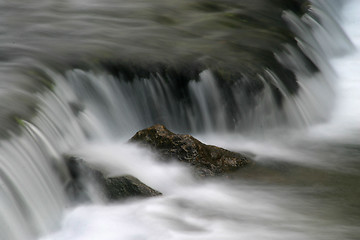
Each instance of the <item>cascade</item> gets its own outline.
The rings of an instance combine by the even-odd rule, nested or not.
[[[357,145],[357,112],[352,108],[358,99],[355,69],[341,65],[352,65],[359,61],[358,55],[346,56],[358,46],[355,23],[343,26],[339,23],[356,17],[349,6],[360,9],[354,0],[342,6],[350,17],[337,13],[338,1],[312,1],[312,10],[300,17],[291,11],[284,11],[283,16],[296,37],[296,47],[286,43],[284,51],[274,52],[275,58],[294,72],[299,88],[296,94],[292,93],[272,68],[265,68],[256,77],[263,87],[253,95],[247,91],[252,79],[245,78],[226,84],[209,68],[203,69],[196,78],[186,80],[186,84],[180,85],[169,75],[154,71],[146,76],[112,72],[101,65],[69,64],[74,57],[81,59],[84,52],[92,52],[94,59],[109,54],[105,47],[114,47],[114,52],[119,50],[105,38],[87,41],[87,36],[108,34],[116,40],[119,36],[113,33],[112,24],[137,25],[132,19],[111,19],[113,2],[105,1],[103,7],[95,1],[86,1],[88,8],[82,8],[81,2],[67,3],[44,2],[39,0],[28,6],[15,3],[0,2],[0,8],[9,10],[7,14],[1,10],[0,22],[9,22],[8,26],[0,26],[0,48],[4,53],[0,60],[1,133],[0,154],[0,238],[4,240],[31,240],[40,238],[46,240],[81,239],[194,239],[352,239],[358,232],[352,221],[337,222],[336,216],[342,215],[323,216],[320,210],[304,216],[300,211],[312,211],[319,203],[317,198],[302,202],[302,198],[313,193],[293,188],[292,182],[284,186],[274,181],[269,186],[258,180],[246,179],[242,182],[218,180],[202,183],[192,178],[187,169],[176,164],[165,165],[157,163],[150,152],[122,143],[137,131],[153,124],[160,123],[177,132],[190,132],[209,142],[237,150],[252,151],[260,156],[258,162],[275,158],[306,166],[319,165],[331,168],[330,162],[322,163],[313,160],[314,155],[307,147],[304,159],[294,153],[303,154],[307,138],[323,137]],[[132,174],[163,193],[165,197],[112,205],[98,203],[88,206],[73,207],[64,190],[69,177],[62,155],[69,152],[73,152],[108,170],[109,175]],[[74,13],[58,11],[73,20],[74,26],[53,16],[57,6],[73,9]],[[292,142],[284,142],[275,134],[277,130],[288,135],[295,131],[301,137]],[[26,28],[26,24],[41,18],[50,19],[50,23]],[[59,34],[63,37],[60,48],[46,37]],[[355,156],[348,156],[350,164],[338,162],[346,169],[354,168],[352,161],[360,154],[354,149]],[[23,26],[11,18],[12,10],[22,16]],[[338,83],[335,70],[339,76],[349,76],[352,82]],[[134,7],[132,3],[124,4],[123,8],[113,8],[121,12]],[[21,40],[21,30],[30,34],[28,43]],[[102,11],[111,13],[108,18],[95,17]],[[359,180],[346,174],[344,182]],[[86,27],[86,32],[75,33],[78,26]],[[279,91],[282,98],[281,103],[273,89]],[[67,42],[68,38],[74,40],[74,47]],[[94,22],[86,21],[94,14]],[[338,224],[343,224],[343,228],[333,228]],[[123,34],[132,34],[125,28]],[[257,143],[259,136],[265,140]],[[99,25],[107,23],[103,30]],[[276,140],[267,142],[268,137]],[[99,49],[91,44],[99,44]],[[348,140],[350,134],[356,135]],[[351,40],[345,35],[350,33]],[[360,216],[352,215],[355,220]],[[336,134],[328,134],[334,130]]]

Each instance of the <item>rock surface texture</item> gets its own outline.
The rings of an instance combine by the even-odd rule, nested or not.
[[[138,179],[130,175],[111,177],[107,177],[100,171],[86,163],[83,159],[72,156],[65,159],[68,167],[71,179],[67,185],[66,190],[71,199],[78,202],[90,201],[91,199],[89,187],[94,187],[102,192],[105,198],[109,200],[121,200],[133,197],[148,197],[157,196],[162,194],[143,183]]]
[[[221,175],[238,169],[247,165],[253,161],[251,159],[243,154],[233,152],[214,146],[204,144],[190,135],[176,134],[168,130],[162,125],[155,125],[153,126],[138,132],[130,139],[130,142],[137,143],[144,146],[150,147],[155,150],[160,154],[161,158],[166,160],[175,159],[189,164],[195,167],[196,173],[200,176],[212,176]]]
[[[107,178],[105,182],[106,190],[107,188],[108,198],[112,200],[116,200],[120,198],[137,197],[149,197],[162,195],[161,193],[151,188],[143,183],[138,179],[130,175],[125,175],[127,176],[115,177]]]

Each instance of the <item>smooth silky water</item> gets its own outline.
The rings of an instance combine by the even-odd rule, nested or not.
[[[242,136],[241,134],[201,134],[196,137],[205,142],[237,151],[248,151],[256,154],[256,164],[237,172],[229,179],[217,179],[202,181],[194,180],[188,170],[176,164],[168,165],[160,164],[147,151],[124,143],[125,139],[118,142],[90,144],[75,153],[104,169],[109,175],[132,174],[164,194],[162,197],[107,205],[98,204],[78,207],[68,211],[63,221],[61,230],[43,239],[49,240],[74,239],[357,239],[360,234],[359,226],[360,218],[359,191],[360,175],[359,171],[360,143],[359,105],[360,93],[359,71],[357,67],[360,57],[359,52],[355,51],[350,54],[331,60],[331,64],[336,73],[333,82],[335,106],[331,111],[331,117],[324,122],[295,130],[279,129]],[[359,3],[354,2],[345,7],[342,21],[346,31],[356,45],[360,42],[357,13],[359,9]],[[309,104],[308,111],[321,112],[323,106],[310,106],[319,102],[319,98],[310,94],[326,95],[328,90],[322,85],[310,85],[313,92],[300,92],[305,96],[301,104]],[[205,118],[205,129],[221,128],[221,118],[208,123]],[[207,87],[211,88],[211,76],[207,76]],[[209,93],[201,86],[193,90]],[[216,106],[217,95],[212,93],[213,98]],[[199,99],[200,105],[207,103]],[[222,117],[220,109],[217,117]],[[308,98],[316,99],[312,103]]]
[[[188,89],[194,106],[190,108],[185,103],[177,103],[171,92],[175,90],[160,76],[149,79],[135,79],[131,82],[121,81],[102,71],[73,69],[61,74],[29,59],[35,54],[42,60],[52,57],[50,65],[62,64],[72,58],[72,45],[77,46],[76,57],[83,57],[82,52],[100,51],[107,55],[106,46],[113,44],[109,39],[118,37],[111,30],[112,24],[137,24],[129,19],[114,23],[112,18],[100,18],[90,22],[91,14],[109,10],[115,4],[108,0],[104,5],[85,0],[87,8],[80,1],[60,3],[37,1],[27,7],[4,1],[3,6],[22,15],[23,22],[15,21],[11,11],[1,15],[0,19],[8,21],[13,30],[7,35],[1,35],[0,49],[8,50],[3,58],[16,59],[1,65],[3,89],[8,89],[7,94],[0,94],[5,100],[14,99],[10,94],[22,96],[16,108],[15,120],[24,130],[22,134],[9,133],[1,142],[0,167],[0,240],[52,240],[175,239],[257,239],[334,239],[357,239],[360,235],[360,205],[359,201],[360,167],[360,80],[360,54],[357,50],[360,46],[359,17],[360,3],[355,0],[348,2],[337,18],[355,46],[349,53],[347,40],[321,41],[330,35],[328,27],[324,29],[310,18],[306,20],[314,26],[313,39],[307,39],[295,17],[290,13],[283,13],[299,36],[299,43],[324,72],[311,77],[298,73],[301,89],[296,97],[285,94],[284,111],[277,110],[269,89],[264,88],[263,101],[242,124],[229,133],[221,98],[213,75],[207,70],[201,73],[199,82],[190,82]],[[188,168],[175,162],[166,164],[157,161],[155,155],[147,150],[125,143],[135,132],[159,121],[163,122],[170,130],[181,132],[191,129],[194,136],[204,142],[236,151],[255,153],[255,164],[234,173],[229,178],[195,179]],[[130,174],[163,193],[163,196],[147,199],[133,199],[107,204],[96,192],[91,193],[94,202],[72,207],[63,191],[63,182],[69,177],[61,158],[62,153],[75,154],[103,170],[109,176]],[[28,64],[42,69],[55,84],[50,87],[51,91],[37,92],[31,89],[31,84],[23,80],[12,70]],[[26,43],[21,39],[21,27],[43,18],[53,20],[27,29],[30,37]],[[62,8],[68,4],[78,15],[59,11],[59,18],[52,17],[54,6]],[[68,34],[73,27],[70,21],[93,31]],[[243,97],[239,89],[234,89],[240,108]],[[37,103],[38,108],[23,107],[20,102]],[[88,36],[109,36],[89,41],[81,40]],[[3,128],[7,127],[7,112],[2,115]],[[324,1],[316,1],[319,7],[327,6]],[[268,75],[277,83],[276,77],[269,70]],[[30,121],[22,120],[27,115],[34,115]],[[19,52],[26,53],[24,59],[17,56]],[[133,9],[132,4],[128,2],[124,8]],[[64,16],[69,18],[69,23],[60,18]],[[330,58],[329,63],[323,62],[322,58]],[[310,50],[314,47],[319,48],[317,53]],[[331,29],[336,33],[342,34],[339,29]],[[40,14],[36,9],[47,10]],[[61,39],[51,38],[60,34]],[[124,35],[132,33],[124,29]],[[8,110],[7,103],[1,107]],[[329,7],[328,14],[335,10]],[[105,22],[107,27],[99,28]],[[163,107],[160,102],[168,102]]]

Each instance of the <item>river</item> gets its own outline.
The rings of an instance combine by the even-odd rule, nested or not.
[[[353,48],[341,45],[347,42],[335,36],[339,29],[314,28],[314,36],[322,48],[312,53],[308,42],[291,14],[284,14],[299,36],[299,42],[317,59],[322,73],[309,76],[297,73],[301,88],[296,96],[285,95],[284,111],[280,114],[273,103],[260,104],[252,117],[246,120],[248,129],[233,129],[229,132],[214,76],[207,70],[200,74],[200,81],[189,83],[190,97],[197,107],[191,109],[178,103],[171,94],[173,90],[164,79],[156,78],[147,81],[138,78],[132,82],[118,82],[112,75],[99,71],[72,69],[63,74],[23,57],[1,64],[4,79],[3,88],[11,91],[1,94],[7,102],[17,94],[21,97],[16,116],[31,115],[34,110],[20,104],[37,102],[39,111],[31,121],[15,119],[25,130],[23,134],[9,133],[1,143],[0,173],[2,177],[0,188],[0,238],[7,240],[89,240],[141,240],[176,240],[199,239],[250,240],[310,239],[319,240],[357,239],[360,235],[360,119],[360,51],[360,16],[360,1],[353,0],[347,2],[336,18],[353,44]],[[203,142],[235,151],[255,153],[255,164],[234,173],[230,178],[195,179],[188,168],[178,163],[160,163],[150,151],[126,142],[137,131],[155,122],[159,111],[170,129],[176,131],[192,130],[192,134]],[[148,199],[133,199],[112,203],[104,202],[96,191],[91,192],[92,202],[74,206],[69,203],[58,178],[66,178],[67,173],[60,159],[63,153],[77,155],[101,169],[110,176],[131,174],[164,195]],[[7,81],[17,76],[13,69],[28,64],[39,66],[56,83],[52,91],[38,92],[24,81]],[[45,46],[54,58],[50,64],[56,66],[72,57],[70,38],[80,49],[76,54],[93,49],[92,43],[81,45],[81,38],[92,32],[82,35],[64,36],[62,47],[70,47],[63,53],[55,47]],[[34,54],[46,59],[49,55],[36,50],[42,39],[24,44],[16,41],[13,54],[2,38],[0,42],[7,55],[15,55],[22,51],[30,56]],[[106,11],[94,1],[88,1],[90,9],[82,9],[81,1],[74,1],[75,11]],[[35,27],[29,34],[42,34],[41,28],[54,27],[55,22]],[[73,27],[62,21],[50,34]],[[21,28],[6,38],[20,40]],[[97,34],[107,34],[110,28],[94,28]],[[31,11],[30,7],[18,7],[18,14]],[[40,8],[47,9],[47,2],[37,1]],[[81,25],[83,20],[67,13]],[[316,1],[320,7],[326,6],[325,1]],[[199,119],[193,113],[194,109],[200,112]],[[168,102],[162,110],[159,102]],[[13,22],[18,28],[26,24]],[[46,18],[48,13],[44,12],[40,17]],[[269,100],[265,89],[264,99]],[[71,107],[65,106],[65,102],[71,103]],[[8,104],[1,103],[5,110]],[[7,163],[10,158],[15,163]],[[26,20],[27,13],[21,19]],[[265,115],[258,113],[268,111]]]

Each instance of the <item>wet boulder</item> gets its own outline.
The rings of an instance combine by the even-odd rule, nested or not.
[[[114,200],[125,198],[134,197],[149,197],[162,195],[161,193],[155,190],[141,182],[140,180],[130,175],[125,176],[106,178],[105,184],[107,191],[107,195],[109,199]]]
[[[229,151],[219,147],[204,144],[190,135],[180,134],[176,134],[170,131],[164,125],[154,125],[154,126],[138,131],[130,140],[130,142],[149,147],[159,153],[161,159],[164,160],[176,159],[181,162],[184,162],[195,167],[196,173],[200,176],[213,176],[222,175],[234,171],[251,163],[252,161],[249,157],[244,154]]]
[[[96,189],[103,195],[105,199],[112,200],[121,200],[134,197],[142,197],[140,198],[162,195],[162,194],[143,183],[138,179],[130,175],[111,177],[106,177],[101,171],[86,163],[83,159],[74,156],[70,156],[65,158],[66,163],[70,174],[70,180],[66,186],[66,191],[70,199],[76,202],[82,202],[91,201],[91,188]]]

